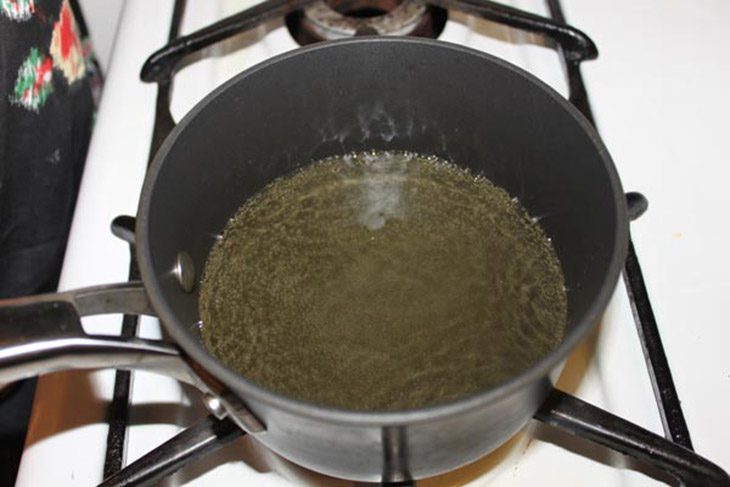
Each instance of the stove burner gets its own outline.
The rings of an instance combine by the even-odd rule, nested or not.
[[[319,0],[307,7],[286,16],[286,24],[293,38],[301,45],[327,40],[332,40],[364,35],[388,35],[430,37],[436,38],[443,30],[447,17],[446,10],[426,4],[420,0]]]

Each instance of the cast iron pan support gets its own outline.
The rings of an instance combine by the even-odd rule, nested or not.
[[[730,476],[719,467],[690,450],[610,413],[587,403],[575,397],[555,389],[534,417],[540,421],[614,450],[640,461],[655,466],[668,473],[677,480],[677,485],[692,487],[730,487]]]
[[[629,246],[623,275],[633,312],[637,329],[663,425],[666,437],[687,448],[693,449],[688,428],[683,414],[678,396],[644,280],[642,270],[630,235]],[[580,61],[560,47],[570,87],[570,101],[594,126],[595,124],[579,65]],[[640,210],[639,214],[631,217],[632,221],[647,209],[648,204],[645,198],[637,193],[629,193],[629,209]],[[560,22],[566,22],[559,0],[546,0],[551,16]]]
[[[579,399],[555,389],[534,417],[538,420],[660,468],[674,477],[680,485],[716,487],[730,486],[730,477],[720,468],[692,451],[687,432],[684,447]],[[144,64],[141,74],[142,81],[157,82],[159,87],[155,130],[153,138],[153,153],[174,125],[169,109],[169,96],[172,74],[186,56],[231,36],[254,27],[265,21],[304,7],[315,0],[270,0],[191,34],[174,40],[151,56]],[[547,0],[554,20],[485,0],[431,0],[434,5],[463,11],[523,30],[543,34],[555,42],[564,59],[570,92],[569,99],[593,123],[593,119],[579,67],[580,62],[598,57],[596,46],[586,34],[564,23],[558,0]],[[151,485],[180,469],[188,463],[211,453],[245,433],[230,420],[208,416],[104,481],[102,486]],[[383,437],[387,445],[383,481],[387,483],[411,484],[404,455],[397,449],[397,431],[386,431]],[[628,193],[627,202],[632,220],[639,217],[647,208],[646,199],[638,193]],[[177,0],[176,9],[182,4],[183,0]],[[651,370],[651,356],[646,357]]]
[[[129,405],[133,374],[128,370],[118,370],[115,374],[114,387],[107,414],[108,427],[104,467],[104,477],[108,477],[122,469],[125,460],[126,448],[126,431],[129,420]],[[162,142],[175,125],[169,110],[171,80],[168,78],[158,91],[156,106],[156,115],[148,162],[148,166]],[[130,250],[129,280],[139,280],[140,276],[136,256],[134,234],[134,218],[120,215],[112,224],[112,233],[129,244]],[[176,0],[168,34],[168,42],[178,37],[180,24],[186,4],[186,0]],[[136,335],[139,323],[139,315],[123,315],[121,336],[128,338]]]
[[[316,0],[269,0],[228,17],[190,34],[173,40],[150,56],[143,65],[140,76],[144,82],[169,83],[171,77],[184,59],[189,55],[239,33],[249,30],[268,20],[284,16],[309,5]],[[428,3],[446,9],[452,9],[475,15],[522,30],[543,35],[554,41],[564,55],[566,60],[577,67],[580,62],[596,58],[598,53],[595,43],[583,32],[560,21],[544,17],[487,0],[429,0]],[[585,93],[585,89],[575,89],[571,83],[569,100],[580,97],[580,93]]]
[[[587,100],[585,88],[581,80],[571,74],[579,71],[579,66],[582,61],[598,58],[598,50],[593,40],[580,30],[565,23],[564,18],[550,18],[537,15],[487,0],[428,0],[428,3],[447,9],[452,9],[479,16],[497,23],[510,26],[521,30],[542,35],[554,42],[564,58],[569,82],[569,99],[573,104],[580,103],[580,99]]]
[[[228,420],[219,420],[211,415],[202,419],[117,473],[108,477],[99,486],[101,487],[144,486],[155,485],[162,479],[172,474],[190,462],[213,453],[233,440],[245,434],[236,424]]]
[[[674,477],[678,485],[692,487],[727,487],[730,483],[730,477],[721,469],[690,450],[559,390],[555,390],[534,417],[545,423],[610,448],[643,462],[659,467]],[[104,481],[100,486],[107,487],[119,487],[131,485],[152,485],[183,467],[188,463],[212,453],[245,433],[228,419],[221,420],[208,416]],[[404,458],[397,450],[391,451],[394,442],[390,435],[398,435],[400,431],[384,431],[384,439],[389,446],[385,459],[384,481],[396,482],[400,485],[407,485],[408,468]]]
[[[223,19],[193,33],[177,38],[151,55],[143,65],[140,76],[143,81],[161,83],[169,80],[182,60],[187,56],[239,33],[249,30],[269,20],[283,17],[314,2],[316,0],[269,0],[255,6]]]

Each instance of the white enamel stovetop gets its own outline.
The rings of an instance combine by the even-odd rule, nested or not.
[[[650,210],[631,228],[696,450],[730,470],[730,330],[725,309],[730,299],[730,224],[727,216],[730,173],[730,97],[727,93],[730,86],[730,3],[725,0],[615,0],[611,2],[562,1],[568,20],[592,36],[601,51],[600,59],[585,64],[584,72],[600,131],[617,165],[626,189],[642,191],[650,200]],[[155,86],[142,84],[137,77],[145,57],[165,43],[173,1],[126,0],[80,193],[60,287],[67,288],[126,280],[129,249],[110,234],[109,224],[116,215],[134,213],[148,155],[154,114]],[[101,480],[107,428],[104,418],[113,383],[113,370],[89,373],[57,373],[41,378],[17,485],[93,485]],[[656,432],[662,431],[624,287],[621,282],[598,331],[571,358],[559,386]],[[549,434],[532,426],[503,449],[471,466],[418,485],[542,485],[646,486],[657,483],[635,472],[605,465],[621,461],[579,442],[552,444]],[[347,485],[300,470],[244,439],[168,480],[171,485],[251,485],[262,486],[312,484]],[[183,390],[173,381],[146,373],[135,373],[128,462],[166,440],[203,413],[196,395]],[[239,40],[251,44],[244,50],[219,49],[217,55],[186,68],[176,79],[172,114],[178,119],[211,89],[239,71],[270,56],[296,47],[280,21],[263,26]],[[536,74],[564,94],[565,85],[556,53],[529,43],[529,37],[463,15],[453,14],[441,39],[462,43],[496,54]],[[181,30],[188,32],[249,5],[257,0],[190,0]],[[104,316],[84,321],[88,331],[118,333],[120,317]],[[542,0],[513,0],[505,3],[544,14]],[[145,337],[159,336],[156,321],[147,319],[143,325]]]

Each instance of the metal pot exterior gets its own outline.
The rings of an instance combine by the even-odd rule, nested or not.
[[[420,421],[389,425],[377,424],[356,425],[315,418],[287,411],[253,400],[247,401],[247,405],[263,422],[267,430],[255,435],[256,440],[288,460],[312,470],[332,476],[365,482],[396,482],[433,476],[452,470],[476,460],[504,443],[528,422],[552,388],[547,378],[541,378],[529,385],[518,389],[491,402],[473,408]]]
[[[614,289],[625,257],[628,227],[624,195],[612,162],[594,130],[568,102],[529,74],[486,54],[437,41],[393,38],[372,38],[324,43],[273,58],[237,76],[204,99],[179,124],[159,150],[143,188],[137,222],[138,258],[148,294],[170,335],[192,359],[254,413],[266,429],[255,436],[273,450],[298,464],[330,475],[357,480],[381,480],[400,461],[414,478],[441,473],[473,460],[500,445],[531,418],[550,389],[547,378],[598,319]],[[198,279],[215,238],[242,203],[273,180],[313,161],[330,155],[371,149],[404,150],[436,155],[487,177],[519,199],[532,215],[539,217],[560,258],[568,287],[569,323],[564,342],[540,363],[508,383],[457,403],[401,413],[361,413],[331,410],[273,394],[230,370],[205,351],[198,332],[197,289],[187,292],[172,272],[182,251],[189,255],[193,271]]]

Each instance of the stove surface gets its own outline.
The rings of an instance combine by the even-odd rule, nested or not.
[[[722,47],[727,45],[730,4],[721,0],[702,1],[702,8],[689,2],[648,0],[603,2],[562,1],[567,20],[593,38],[601,53],[598,59],[584,64],[583,70],[599,130],[621,174],[625,190],[639,190],[650,199],[650,211],[632,226],[632,233],[696,451],[730,470],[730,359],[724,349],[730,341],[730,327],[724,326],[720,308],[730,294],[730,262],[722,257],[730,244],[730,225],[723,211],[725,187],[730,176],[727,159],[730,99],[722,94],[730,83],[730,59]],[[112,236],[108,224],[119,214],[134,215],[147,161],[153,123],[156,86],[139,82],[139,70],[147,56],[166,42],[173,1],[126,0],[78,201],[61,282],[61,289],[126,280],[129,252],[126,244]],[[27,442],[16,485],[93,485],[101,481],[108,428],[105,417],[114,382],[114,371],[54,373],[40,378]],[[471,465],[417,485],[577,485],[634,486],[659,485],[658,481],[624,468],[622,456],[534,423],[497,451]],[[571,355],[558,387],[660,434],[662,428],[624,285],[620,283],[597,331]],[[206,58],[183,69],[175,78],[172,114],[178,120],[209,91],[242,70],[279,53],[298,47],[280,18],[212,48]],[[126,462],[135,460],[205,414],[197,394],[164,377],[138,371],[134,376]],[[260,486],[301,485],[351,485],[300,469],[244,438],[166,480],[169,485],[218,485],[236,482]],[[535,74],[564,95],[567,87],[557,53],[536,37],[452,11],[440,39],[463,44],[497,55]],[[256,3],[244,0],[189,0],[181,31],[187,33]],[[86,330],[96,333],[119,333],[121,319],[115,315],[83,319]],[[547,14],[542,0],[512,0],[504,3],[540,14]],[[160,337],[156,319],[142,319],[142,337]]]

